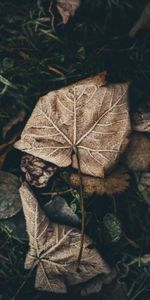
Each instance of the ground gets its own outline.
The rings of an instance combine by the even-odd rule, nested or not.
[[[65,26],[61,24],[61,19],[52,2],[52,11],[55,17],[53,25],[49,11],[50,1],[40,0],[25,0],[15,1],[5,0],[0,3],[1,18],[0,71],[0,124],[1,128],[20,110],[24,109],[28,118],[35,104],[40,96],[45,94],[49,91],[102,71],[107,69],[109,82],[118,82],[131,81],[130,107],[132,112],[141,106],[145,111],[149,107],[150,77],[150,30],[141,30],[132,40],[127,34],[139,16],[148,0],[97,0],[93,1],[87,0],[83,1],[75,16]],[[148,300],[150,296],[150,265],[145,265],[133,263],[134,259],[150,252],[150,226],[149,209],[137,189],[134,176],[132,173],[130,186],[125,192],[118,196],[110,197],[93,197],[84,205],[87,212],[86,222],[89,233],[93,238],[105,259],[111,266],[115,266],[118,261],[125,261],[129,265],[129,275],[123,279],[127,286],[128,300]],[[0,299],[11,299],[24,278],[25,274],[23,263],[28,246],[19,239],[14,238],[7,228],[1,225],[0,268]],[[18,299],[54,299],[59,297],[35,291],[33,287],[34,278],[26,284]],[[20,176],[19,162],[21,153],[14,150],[2,168],[5,170]],[[58,191],[60,186],[67,187],[66,179],[66,173],[62,172],[55,181],[55,187]],[[114,225],[104,229],[104,220],[108,213],[118,220]],[[72,207],[80,214],[78,194],[71,196]]]

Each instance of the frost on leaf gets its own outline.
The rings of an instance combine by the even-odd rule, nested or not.
[[[128,103],[128,83],[118,84],[112,84],[105,87],[104,72],[96,76],[83,80],[64,88],[51,92],[40,98],[22,134],[21,139],[15,145],[16,148],[48,161],[60,167],[66,167],[70,165],[77,168],[76,156],[73,151],[75,148],[78,150],[81,172],[92,176],[103,177],[106,170],[111,168],[115,163],[126,144],[126,138],[130,131],[130,125]]]
[[[29,189],[27,184],[25,183],[20,187],[20,192],[24,213],[25,215],[27,231],[29,236],[30,249],[26,257],[25,266],[26,269],[31,269],[36,265],[36,270],[35,287],[42,290],[59,293],[67,293],[67,287],[70,286],[85,282],[99,274],[109,274],[111,271],[95,248],[92,248],[92,241],[85,235],[83,253],[80,265],[80,272],[76,272],[77,261],[77,257],[80,247],[80,231],[74,228],[53,223],[47,218],[45,214],[39,206],[35,197]]]

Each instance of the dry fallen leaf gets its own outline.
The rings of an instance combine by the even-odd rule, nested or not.
[[[129,267],[123,263],[118,263],[115,268],[113,268],[109,274],[105,275],[99,275],[93,278],[87,282],[83,284],[83,287],[81,287],[81,296],[87,297],[82,299],[87,299],[92,300],[90,299],[101,300],[125,300],[127,291],[126,286],[120,282],[120,278],[124,278],[128,275],[129,269]]]
[[[20,182],[17,176],[14,175],[10,173],[2,171],[0,171],[0,219],[4,219],[9,218],[15,215],[20,211],[22,207],[20,197],[18,190],[20,186]]]
[[[106,71],[98,75],[78,82],[69,86],[56,91],[51,92],[39,100],[22,134],[21,139],[15,145],[16,148],[55,164],[59,167],[66,167],[71,165],[77,169],[76,151],[78,153],[80,164],[81,172],[90,175],[100,177],[104,177],[105,170],[110,169],[117,161],[127,142],[127,137],[130,131],[130,125],[128,105],[128,83],[120,84],[113,84],[104,88]]]
[[[45,187],[48,183],[49,179],[54,175],[57,170],[57,167],[52,164],[42,160],[42,159],[39,158],[28,154],[26,154],[22,157],[20,166],[23,173],[24,173],[26,180],[29,184],[38,188],[40,188]]]
[[[118,169],[114,171],[105,178],[95,178],[91,176],[82,175],[82,177],[83,191],[89,195],[91,195],[94,193],[100,195],[106,194],[106,195],[110,196],[117,193],[120,193],[126,190],[126,189],[129,185],[130,176],[125,168],[121,168],[123,169]],[[70,183],[72,187],[77,188],[80,186],[80,179],[78,174],[73,173],[70,177]]]
[[[43,206],[42,207],[48,218],[54,222],[61,224],[63,224],[74,227],[79,228],[81,227],[81,222],[79,218],[72,210],[67,203],[65,199],[59,196],[55,196],[53,199],[48,202]],[[28,240],[28,235],[26,231],[25,217],[24,216],[22,211],[20,211],[20,212],[10,218],[1,220],[0,227],[1,225],[7,228],[11,234],[20,240]]]
[[[109,274],[110,270],[97,251],[91,246],[92,244],[91,240],[85,235],[83,254],[80,265],[80,272],[76,271],[77,256],[80,248],[80,233],[77,229],[66,226],[53,223],[48,219],[40,207],[35,197],[29,189],[27,184],[25,182],[20,189],[20,194],[22,199],[22,203],[26,221],[27,230],[29,237],[30,245],[30,249],[27,255],[25,263],[25,268],[30,269],[36,266],[36,270],[35,287],[42,290],[58,293],[67,293],[67,286],[73,286],[82,282],[85,282],[90,279],[101,273],[104,274]]]
[[[78,296],[80,291],[81,299],[84,297],[83,299],[95,299],[95,300],[99,299],[99,293],[101,296],[101,289],[103,292],[103,286],[105,289],[105,285],[107,285],[108,289],[111,282],[118,278],[119,272],[121,270],[114,268],[112,268],[110,273],[108,274],[100,274],[91,279],[84,283],[79,284],[75,286],[71,286],[70,291],[69,289],[70,294],[69,292],[70,299],[74,298],[74,296],[78,294]]]
[[[150,28],[150,3],[148,3],[145,7],[141,15],[135,24],[130,31],[129,34],[130,37],[133,38],[139,30],[146,28]]]
[[[57,0],[57,8],[62,18],[63,25],[64,24],[66,24],[70,18],[70,17],[74,16],[74,15],[76,11],[80,5],[80,0]]]
[[[123,158],[124,161],[128,168],[134,171],[148,171],[150,168],[150,139],[149,135],[143,134],[139,132],[135,133],[135,131],[131,136],[129,145],[128,146],[125,154]]]

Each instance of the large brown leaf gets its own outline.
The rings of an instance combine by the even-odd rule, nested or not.
[[[50,221],[39,206],[37,200],[28,188],[27,184],[25,182],[20,189],[20,192],[25,216],[28,235],[29,235],[30,249],[27,255],[24,268],[29,269],[36,265],[37,269],[36,273],[35,286],[36,288],[57,293],[67,293],[67,286],[72,286],[86,281],[101,273],[106,274],[110,273],[110,269],[105,263],[97,251],[91,247],[92,243],[90,239],[86,236],[85,237],[83,253],[80,265],[80,272],[76,272],[77,262],[77,258],[80,247],[80,231],[74,228],[50,222]]]
[[[77,168],[76,156],[72,151],[78,148],[81,172],[87,174],[100,177],[104,177],[104,171],[110,168],[114,165],[125,145],[130,130],[130,126],[128,106],[128,83],[107,85],[107,87],[103,86],[105,82],[104,72],[96,76],[78,82],[62,89],[50,92],[45,96],[41,97],[34,110],[22,134],[21,140],[16,143],[15,147],[21,150],[41,158],[55,164],[60,167],[66,167],[70,165]]]

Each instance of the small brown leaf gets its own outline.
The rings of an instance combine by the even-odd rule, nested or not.
[[[114,194],[123,192],[128,186],[129,184],[130,177],[126,169],[119,169],[114,171],[109,175],[105,178],[95,178],[91,176],[88,176],[82,175],[83,189],[84,192],[90,195],[94,193],[100,195],[106,194],[110,196]],[[70,179],[70,183],[72,187],[77,188],[81,185],[80,184],[79,175],[74,173],[75,174],[71,174]]]
[[[62,18],[63,25],[64,24],[66,24],[70,18],[70,17],[74,16],[74,15],[76,11],[80,5],[80,0],[57,0],[57,8]]]
[[[150,137],[141,133],[133,133],[130,138],[130,142],[128,146],[124,157],[124,161],[128,167],[130,169],[134,171],[148,171],[150,167]]]
[[[139,30],[146,28],[150,28],[150,3],[148,3],[145,7],[140,17],[130,31],[129,34],[130,37],[133,38]]]
[[[20,186],[20,182],[18,178],[14,175],[10,173],[6,172],[0,171],[0,219],[4,219],[9,218],[17,214],[21,209],[22,205],[21,206],[20,196],[18,190]]]
[[[118,159],[124,148],[122,145],[126,144],[126,139],[130,132],[130,123],[128,103],[128,83],[107,85],[109,86],[104,87],[106,72],[103,72],[98,75],[78,82],[69,86],[56,91],[51,92],[39,100],[21,136],[21,140],[14,144],[16,148],[50,162],[60,167],[66,167],[70,165],[77,169],[78,165],[75,153],[78,151],[81,173],[97,177],[104,177],[104,170],[111,169]]]
[[[57,169],[57,167],[52,164],[42,160],[40,158],[27,154],[23,156],[21,160],[21,168],[22,172],[24,172],[26,180],[29,184],[38,188],[41,188],[46,186],[48,182],[48,181],[55,173]]]
[[[35,287],[38,289],[58,293],[67,293],[67,287],[75,285],[88,280],[99,274],[109,274],[110,270],[97,251],[92,247],[92,241],[85,235],[83,254],[80,265],[80,272],[76,271],[77,258],[80,247],[80,231],[74,228],[53,223],[48,219],[43,211],[40,207],[35,197],[29,189],[27,184],[25,182],[20,189],[20,194],[22,199],[22,203],[26,221],[27,230],[29,237],[30,245],[30,249],[27,255],[25,263],[25,268],[30,270],[34,266],[36,266],[36,270]]]

